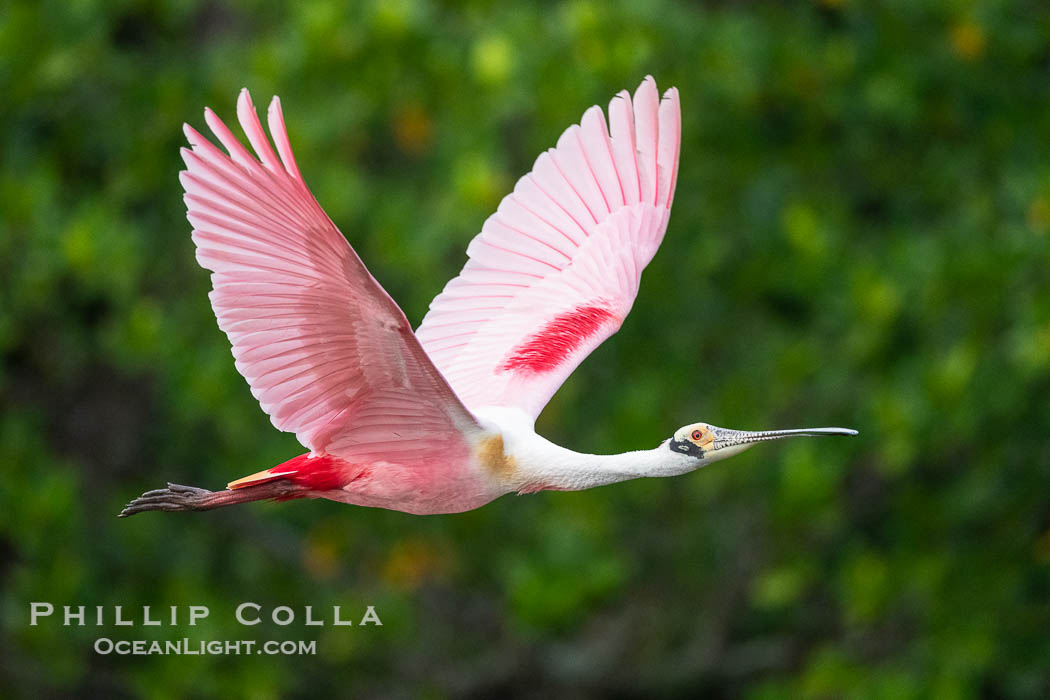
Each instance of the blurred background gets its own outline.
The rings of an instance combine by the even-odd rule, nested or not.
[[[482,696],[1036,698],[1050,693],[1050,9],[1040,2],[651,2],[298,2],[15,2],[0,7],[0,684],[6,697],[421,697]],[[199,514],[114,518],[127,499],[169,481],[214,488],[302,452],[293,436],[275,432],[236,371],[207,301],[208,276],[196,265],[177,176],[184,120],[202,129],[205,104],[232,121],[237,91],[247,85],[260,105],[279,93],[302,172],[321,203],[414,324],[465,260],[465,246],[513,183],[584,109],[638,83],[647,72],[682,91],[683,143],[676,202],[663,246],[646,272],[634,311],[619,333],[576,370],[539,419],[538,432],[577,451],[613,452],[651,447],[696,419],[741,429],[840,424],[860,429],[859,438],[770,444],[683,478],[630,482],[581,493],[510,496],[466,515],[419,517],[318,501],[252,505]],[[212,614],[200,627],[28,626],[29,601],[91,606],[208,605]],[[99,635],[119,639],[317,639],[314,656],[99,656],[91,648]],[[231,613],[242,600],[318,611],[378,609],[383,627],[239,626]]]

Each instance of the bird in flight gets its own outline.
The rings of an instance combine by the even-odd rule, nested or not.
[[[608,455],[581,454],[549,442],[534,431],[535,419],[564,380],[596,346],[616,332],[632,307],[643,270],[657,251],[667,226],[678,171],[681,123],[679,95],[673,87],[660,98],[654,79],[647,76],[633,96],[623,90],[610,102],[607,119],[594,105],[539,158],[469,244],[466,264],[435,299],[415,333],[403,312],[371,274],[307,188],[292,153],[279,100],[275,96],[266,111],[272,147],[246,89],[240,93],[236,111],[252,152],[207,108],[204,119],[225,153],[187,124],[184,128],[190,147],[181,149],[186,168],[180,175],[199,264],[212,272],[211,305],[231,343],[236,367],[278,430],[293,432],[309,451],[271,468],[230,482],[222,492],[173,484],[133,499],[122,512],[206,510],[250,501],[316,498],[422,514],[461,512],[477,508],[504,494],[583,489],[641,477],[683,475],[761,442],[794,436],[855,435],[843,427],[741,432],[701,422],[686,425],[653,449]]]

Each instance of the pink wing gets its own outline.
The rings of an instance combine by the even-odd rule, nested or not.
[[[212,111],[205,110],[206,122],[230,155],[225,154],[188,125],[184,128],[192,149],[181,149],[188,169],[180,174],[199,263],[213,272],[210,298],[220,326],[232,343],[236,366],[276,428],[294,433],[312,452],[332,454],[350,461],[378,460],[421,465],[437,451],[451,457],[468,454],[464,433],[478,426],[422,349],[400,308],[378,284],[305,186],[291,151],[277,97],[268,109],[268,123],[280,158],[273,151],[246,90],[241,92],[237,115],[256,154],[251,154]]]
[[[560,137],[556,147],[539,156],[531,173],[521,178],[469,246],[466,266],[434,300],[416,336],[465,404],[475,410],[483,406],[518,407],[535,418],[565,379],[594,348],[618,330],[636,298],[641,273],[657,250],[665,231],[674,192],[679,156],[681,118],[677,89],[671,88],[660,101],[654,79],[646,77],[632,99],[624,90],[609,103],[611,138],[600,107],[593,107]]]

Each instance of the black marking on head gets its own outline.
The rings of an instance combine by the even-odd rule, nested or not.
[[[699,458],[704,458],[704,450],[698,445],[688,440],[678,440],[671,438],[669,445],[671,450],[680,453]]]

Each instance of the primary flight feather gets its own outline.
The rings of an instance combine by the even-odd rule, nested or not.
[[[260,499],[320,498],[422,514],[467,511],[507,493],[581,489],[637,477],[682,475],[762,441],[795,435],[856,434],[839,428],[752,432],[729,430],[702,423],[688,424],[654,449],[615,455],[587,455],[557,446],[534,433],[534,420],[565,379],[594,348],[618,330],[633,305],[642,273],[659,246],[667,226],[677,176],[681,126],[678,92],[672,87],[660,100],[654,80],[647,76],[633,96],[623,90],[610,102],[608,124],[599,106],[592,107],[522,177],[468,246],[466,266],[437,296],[415,334],[401,309],[377,282],[307,188],[294,159],[277,97],[266,112],[272,147],[246,89],[240,95],[236,111],[252,152],[208,108],[205,121],[224,151],[186,124],[185,170],[180,175],[199,264],[212,272],[211,302],[219,324],[231,342],[237,368],[276,427],[293,433],[309,451],[277,466],[237,480],[218,492],[173,484],[141,495],[120,512],[122,517],[146,510],[203,510]]]

